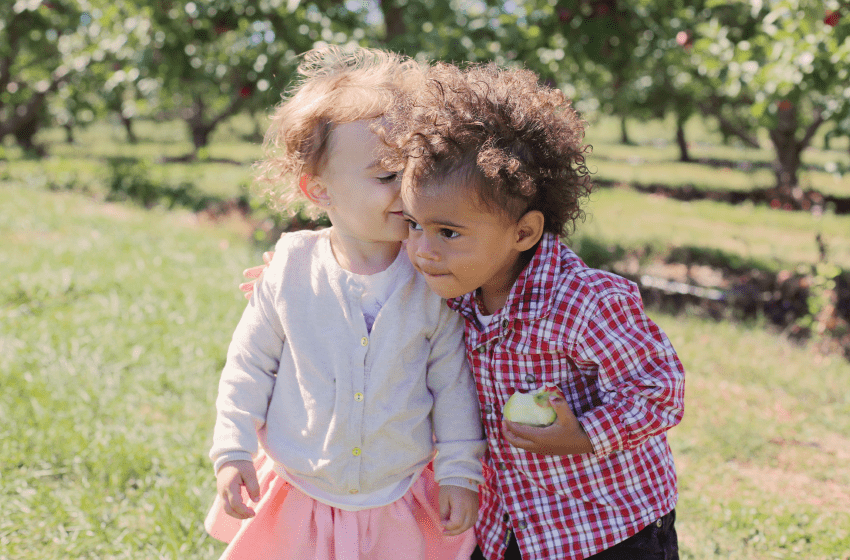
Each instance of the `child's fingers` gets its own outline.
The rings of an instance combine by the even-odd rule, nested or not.
[[[253,468],[243,473],[243,482],[250,498],[255,502],[260,501],[260,488],[256,472]]]
[[[450,536],[455,536],[462,533],[471,527],[474,523],[474,517],[470,513],[462,508],[457,507],[452,509],[450,516],[444,523],[444,534]]]
[[[263,259],[267,266],[270,263],[273,257],[274,253],[273,251],[268,251],[270,252],[264,252],[263,255]]]
[[[531,439],[531,434],[529,433],[532,429],[530,427],[505,420],[503,420],[503,433],[506,440],[513,446],[525,449],[533,445],[535,441]]]
[[[254,516],[254,511],[245,504],[242,499],[241,486],[236,479],[226,489],[222,496],[223,500],[225,513],[237,519],[246,519]]]
[[[243,270],[243,276],[250,279],[254,279],[258,278],[267,267],[267,265],[259,265]]]

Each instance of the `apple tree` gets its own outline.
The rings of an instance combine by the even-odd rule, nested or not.
[[[30,153],[42,153],[44,149],[36,144],[33,138],[48,116],[47,100],[76,73],[89,66],[92,47],[85,34],[87,2],[65,2],[61,0],[14,0],[0,4],[0,139],[12,134],[20,146]]]
[[[799,198],[798,177],[802,154],[824,122],[837,119],[846,109],[847,99],[846,83],[850,82],[850,70],[845,62],[850,59],[850,4],[836,0],[776,0],[761,2],[738,0],[734,2],[714,2],[708,6],[721,13],[725,10],[733,10],[752,25],[743,32],[717,17],[708,17],[695,28],[693,62],[701,79],[712,87],[719,99],[738,100],[742,103],[727,107],[728,113],[724,118],[742,128],[762,127],[767,129],[775,154],[776,186],[792,200]]]

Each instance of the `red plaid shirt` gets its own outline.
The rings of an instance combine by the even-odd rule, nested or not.
[[[619,276],[589,268],[553,234],[545,234],[529,266],[522,272],[504,306],[484,329],[479,325],[472,293],[449,301],[449,305],[465,317],[465,342],[475,380],[488,444],[477,537],[486,558],[502,560],[511,530],[515,533],[523,559],[580,559],[612,547],[672,510],[677,502],[677,483],[673,459],[665,433],[682,419],[684,400],[684,370],[665,334],[645,315],[637,286]],[[502,407],[514,391],[528,391],[548,382],[558,384],[594,446],[594,454],[550,456],[531,453],[507,444],[501,433]]]

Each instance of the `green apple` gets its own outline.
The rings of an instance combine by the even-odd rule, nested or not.
[[[552,394],[558,394],[558,387],[548,384],[527,393],[515,392],[509,399],[503,409],[503,414],[506,419],[518,423],[541,427],[551,425],[556,420],[556,413],[549,401]]]

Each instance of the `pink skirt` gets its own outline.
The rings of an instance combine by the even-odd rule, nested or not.
[[[262,451],[255,461],[260,487],[260,500],[256,503],[249,499],[243,488],[243,499],[255,510],[255,517],[245,520],[238,520],[226,514],[218,496],[205,520],[205,528],[212,537],[230,544],[220,558],[230,560],[385,560],[389,559],[468,560],[475,547],[474,533],[471,529],[458,536],[443,536],[438,503],[438,487],[431,469],[427,468],[402,498],[385,506],[357,511],[342,510],[314,500],[281,478],[273,469],[273,463]]]

